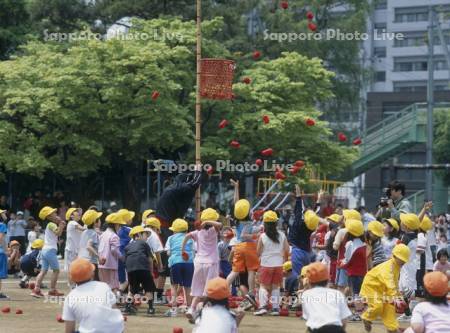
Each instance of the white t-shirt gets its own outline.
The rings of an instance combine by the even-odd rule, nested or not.
[[[123,317],[120,310],[111,308],[116,302],[116,298],[107,284],[102,282],[91,281],[78,286],[69,293],[65,299],[63,309],[62,319],[68,321],[76,321],[79,325],[78,331],[81,333],[122,333],[124,329]]]
[[[417,288],[416,276],[417,270],[417,258],[416,253],[417,243],[417,239],[412,239],[408,244],[410,251],[410,257],[408,262],[403,265],[400,272],[399,289],[402,291],[410,289],[415,291]]]
[[[435,234],[434,222],[433,225],[432,229],[427,232],[428,245],[429,244],[431,246],[435,246],[437,245],[436,232]]]
[[[28,240],[28,244],[26,252],[30,252],[31,250],[31,245],[35,240],[39,238],[40,239],[44,240],[44,234],[40,233],[39,237],[37,237],[37,233],[34,231],[30,231],[27,236]]]
[[[90,260],[91,263],[98,264],[98,257],[92,254],[91,253],[87,248],[87,247],[90,241],[91,242],[91,246],[98,252],[99,238],[97,232],[93,229],[87,229],[82,232],[80,239],[78,256],[85,259]]]
[[[56,231],[58,227],[55,223],[51,222],[49,222],[46,227],[44,235],[44,245],[43,250],[52,249],[57,249],[58,236],[56,235]]]
[[[389,258],[392,256],[392,251],[396,244],[397,244],[398,238],[394,237],[391,239],[385,236],[383,236],[381,240],[381,241],[385,255],[388,259]]]
[[[428,270],[433,270],[433,267],[432,254],[430,246],[428,242],[428,237],[422,232],[418,234],[417,245],[417,249],[424,249],[425,251],[425,269]],[[417,263],[417,270],[421,269],[420,268],[420,257],[421,257],[420,253],[417,253],[417,259],[416,257]]]
[[[306,321],[306,326],[312,329],[316,329],[326,325],[333,325],[342,326],[342,321],[352,315],[352,314],[347,305],[347,301],[343,293],[334,289],[322,287],[314,287],[303,292],[301,298],[303,313],[303,317]]]
[[[284,244],[286,237],[284,233],[277,231],[279,236],[279,243],[273,242],[265,233],[261,235],[261,240],[263,244],[263,250],[261,256],[261,266],[266,267],[282,267],[284,260]]]
[[[163,252],[164,250],[164,248],[161,241],[159,237],[156,233],[152,231],[150,235],[147,240],[147,243],[154,253]]]
[[[83,231],[78,229],[77,227],[81,227],[78,222],[74,221],[70,221],[67,225],[67,234],[65,250],[75,253],[78,253],[80,244],[81,235]]]
[[[234,333],[238,332],[237,327],[236,321],[227,309],[221,306],[215,305],[217,306],[207,307],[202,310],[201,318],[197,319],[196,325],[192,332],[195,333]]]
[[[450,331],[450,305],[435,305],[429,302],[421,302],[415,306],[412,313],[411,324],[415,323],[424,325],[426,329],[426,333],[441,333]]]

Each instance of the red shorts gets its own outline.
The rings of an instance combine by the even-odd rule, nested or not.
[[[261,284],[270,286],[271,285],[279,285],[282,283],[283,279],[283,270],[281,266],[279,267],[265,267],[261,266],[259,269],[259,279]]]

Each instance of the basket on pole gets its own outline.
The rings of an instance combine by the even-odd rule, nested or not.
[[[235,67],[235,61],[224,59],[201,59],[201,71],[200,94],[201,97],[206,99],[221,100],[228,100],[233,99],[232,87]]]

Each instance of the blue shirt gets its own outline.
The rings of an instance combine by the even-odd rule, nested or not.
[[[129,243],[131,239],[129,236],[129,231],[130,233],[131,228],[127,226],[122,226],[119,230],[117,234],[120,240],[120,251],[123,256],[125,253],[125,248]]]
[[[167,239],[166,246],[166,250],[170,251],[170,256],[168,262],[169,267],[179,263],[192,263],[194,255],[193,247],[193,243],[192,238],[188,240],[185,247],[185,251],[189,256],[189,260],[185,261],[182,257],[182,244],[185,237],[187,233],[175,233]]]
[[[0,233],[4,234],[3,235],[3,240],[4,241],[0,242],[0,254],[5,253],[6,253],[7,245],[7,241],[6,237],[7,233],[7,226],[2,222],[0,222]]]
[[[261,224],[259,223],[254,223],[250,221],[240,221],[238,226],[237,227],[236,232],[237,230],[237,234],[236,236],[239,243],[244,242],[256,242],[256,239],[242,239],[242,234],[248,234],[257,235],[261,230]]]

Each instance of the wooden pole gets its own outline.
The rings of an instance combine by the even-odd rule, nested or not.
[[[196,121],[195,154],[195,160],[197,165],[201,164],[201,99],[200,92],[201,70],[201,48],[202,44],[201,23],[201,0],[197,0],[197,20],[196,18],[197,26],[196,32],[197,38],[196,58],[197,66],[196,89]],[[197,191],[195,196],[196,210],[196,218],[199,219],[200,217],[201,201],[201,191],[200,186]]]

